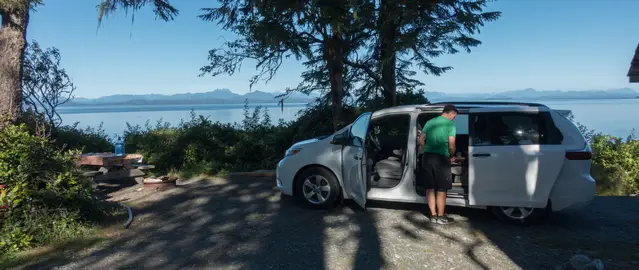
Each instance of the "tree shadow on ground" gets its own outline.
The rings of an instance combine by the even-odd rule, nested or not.
[[[137,183],[134,178],[123,178],[125,179],[112,180],[108,180],[96,182],[95,181],[93,185],[96,196],[101,199],[108,199],[111,193],[127,188],[137,185]]]
[[[448,254],[441,256],[441,260],[448,260],[454,265],[458,257],[469,262],[468,267],[480,269],[510,269],[514,268],[527,269],[549,269],[564,265],[574,254],[584,254],[593,259],[601,259],[607,267],[615,269],[636,269],[639,265],[639,232],[636,228],[639,223],[639,217],[633,214],[639,207],[639,200],[627,197],[597,197],[587,208],[579,210],[570,210],[553,213],[544,223],[525,227],[505,224],[497,220],[485,210],[455,207],[447,207],[447,212],[457,219],[455,223],[445,226],[432,224],[424,217],[427,210],[427,205],[380,202],[370,206],[384,209],[403,210],[402,216],[406,223],[395,222],[393,228],[401,235],[414,242],[430,246],[436,249],[433,253],[442,252]],[[504,260],[511,263],[505,265]]]
[[[577,248],[591,251],[595,258],[616,260],[623,263],[605,263],[623,269],[636,257],[637,219],[627,215],[629,200],[621,204],[616,211],[613,201],[598,197],[588,212],[560,213],[543,225],[522,228],[503,224],[493,219],[483,210],[449,207],[448,212],[458,219],[452,226],[431,225],[424,216],[426,205],[370,202],[366,211],[348,202],[343,206],[330,210],[309,211],[286,196],[281,196],[270,178],[227,177],[189,183],[164,191],[151,192],[140,186],[135,186],[130,194],[121,195],[119,199],[134,207],[135,218],[130,228],[104,246],[74,256],[45,258],[28,265],[28,269],[50,268],[62,265],[72,269],[129,268],[302,269],[421,269],[426,267],[443,268],[458,267],[470,269],[534,269],[554,267],[567,261]],[[143,195],[136,194],[138,189],[147,190]],[[639,200],[635,200],[629,207],[636,207]],[[597,246],[593,241],[603,241]]]
[[[459,222],[444,226],[431,223],[427,218],[428,206],[424,204],[415,204],[384,202],[374,202],[370,206],[385,209],[404,210],[402,217],[406,223],[398,223],[393,226],[400,234],[415,242],[421,243],[432,248],[431,252],[435,252],[440,251],[444,253],[454,251],[456,254],[444,254],[445,260],[454,263],[451,259],[452,257],[462,255],[470,262],[468,265],[474,268],[487,269],[493,268],[475,255],[474,250],[487,241],[479,232],[475,230],[465,222]],[[447,213],[457,217],[462,217],[466,220],[473,220],[473,222],[492,222],[489,216],[481,210],[455,207],[447,207]],[[437,250],[438,245],[449,246],[449,247],[456,246],[458,247]],[[450,255],[450,258],[445,257]]]
[[[134,209],[135,219],[130,228],[107,246],[90,252],[77,258],[42,260],[25,268],[32,269],[50,268],[61,265],[76,269],[125,268],[179,268],[204,267],[220,269],[262,269],[266,268],[289,269],[327,269],[327,259],[346,268],[380,269],[384,267],[374,216],[347,206],[327,211],[309,211],[286,197],[282,197],[270,178],[258,179],[228,177],[223,179],[204,180],[125,202],[140,206]],[[327,231],[335,236],[327,240]],[[352,252],[345,251],[343,247],[352,247]]]
[[[593,259],[601,259],[607,268],[616,269],[630,269],[639,267],[639,231],[636,226],[639,222],[636,212],[639,207],[639,200],[633,201],[623,197],[596,197],[587,208],[552,213],[545,221],[539,224],[524,227],[504,224],[496,221],[490,222],[483,222],[479,220],[470,220],[469,225],[482,232],[488,240],[501,250],[514,262],[523,269],[546,269],[564,265],[576,254],[586,255]]]

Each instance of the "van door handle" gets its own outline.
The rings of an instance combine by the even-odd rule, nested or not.
[[[360,160],[362,158],[358,157],[360,156],[354,155],[354,159],[356,160]]]
[[[488,157],[492,155],[489,153],[475,153],[471,156],[476,157]]]

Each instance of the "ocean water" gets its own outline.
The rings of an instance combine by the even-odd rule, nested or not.
[[[88,126],[97,127],[102,122],[102,126],[109,135],[119,135],[123,133],[127,124],[144,126],[148,121],[152,126],[159,121],[166,122],[176,125],[181,121],[190,119],[191,111],[208,117],[212,120],[224,123],[240,123],[244,117],[243,104],[204,104],[202,105],[148,105],[144,106],[134,105],[101,106],[81,107],[68,107],[60,108],[59,112],[64,124],[72,124],[78,122],[78,126],[83,128]],[[626,138],[633,128],[639,130],[639,99],[611,99],[609,100],[567,100],[545,101],[530,101],[545,104],[551,108],[572,110],[575,120],[596,131]],[[288,121],[296,119],[300,110],[304,109],[305,104],[293,104],[287,104],[282,108],[275,104],[249,104],[251,114],[254,107],[260,105],[267,109],[273,123],[277,123],[278,119]]]

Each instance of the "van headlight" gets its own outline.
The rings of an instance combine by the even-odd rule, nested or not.
[[[287,150],[284,157],[288,157],[296,154],[300,152],[302,150],[300,149],[294,148],[296,149],[291,149]]]

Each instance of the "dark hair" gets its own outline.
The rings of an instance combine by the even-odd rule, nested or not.
[[[458,112],[457,108],[453,105],[452,104],[448,104],[444,106],[443,113],[447,113],[452,112],[458,113]]]

